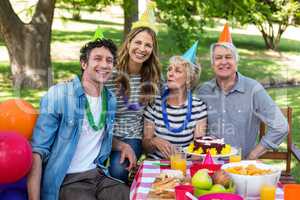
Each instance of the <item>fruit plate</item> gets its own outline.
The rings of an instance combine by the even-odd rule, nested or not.
[[[211,157],[216,158],[221,158],[228,157],[232,155],[236,155],[238,153],[238,149],[234,148],[236,147],[231,147],[231,152],[227,154],[223,154],[211,155]],[[193,155],[201,157],[205,158],[204,157],[207,155],[205,154],[199,154],[191,152],[187,152],[187,148],[184,149],[184,150],[186,154]]]

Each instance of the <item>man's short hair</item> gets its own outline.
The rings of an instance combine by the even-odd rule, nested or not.
[[[99,48],[104,47],[110,51],[113,56],[113,61],[114,65],[116,64],[117,50],[117,48],[113,41],[109,39],[98,39],[91,41],[85,44],[80,50],[80,62],[85,62],[85,64],[88,60],[90,55],[90,53],[94,48]]]
[[[223,42],[225,43],[213,43],[210,47],[211,65],[212,64],[213,66],[214,62],[214,49],[218,46],[219,46],[226,48],[231,50],[229,51],[231,51],[236,62],[237,64],[239,60],[239,57],[238,52],[235,46],[231,43],[227,43]]]

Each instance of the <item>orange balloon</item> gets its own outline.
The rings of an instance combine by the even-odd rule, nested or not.
[[[31,139],[32,134],[38,115],[38,113],[36,109],[29,103],[24,100],[20,99],[11,99],[0,103],[0,131],[14,131],[19,133],[28,139]]]

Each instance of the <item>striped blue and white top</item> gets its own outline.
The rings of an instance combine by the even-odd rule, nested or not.
[[[114,81],[116,74],[114,70],[111,78],[107,81],[105,85],[116,95],[117,103],[117,108],[116,112],[113,132],[114,136],[122,138],[131,139],[142,139],[143,133],[143,114],[145,106],[141,105],[141,108],[138,110],[132,110],[128,109],[127,105],[125,104],[123,96],[117,93],[116,92],[116,85]],[[141,75],[129,75],[130,93],[130,97],[128,100],[128,104],[137,104],[139,103],[141,84]]]
[[[178,133],[174,133],[168,130],[165,125],[163,120],[162,109],[162,101],[161,97],[156,97],[154,104],[147,106],[145,110],[144,115],[145,119],[151,121],[155,126],[155,136],[166,140],[173,144],[183,146],[181,147],[186,147],[193,141],[194,133],[196,125],[199,120],[207,118],[207,108],[205,103],[198,98],[194,97],[192,99],[192,112],[191,119],[188,123],[186,129],[185,129]],[[186,117],[186,113],[188,108],[187,105],[188,101],[187,100],[183,106],[172,106],[167,104],[167,110],[169,123],[171,128],[176,128],[180,127],[183,123]],[[147,154],[149,157],[155,159],[163,159],[163,155],[157,149],[155,152]]]

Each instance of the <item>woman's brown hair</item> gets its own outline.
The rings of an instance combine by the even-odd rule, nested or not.
[[[146,105],[152,102],[159,91],[161,78],[161,67],[158,56],[158,45],[156,37],[156,33],[151,29],[147,27],[138,27],[131,30],[128,34],[120,49],[118,53],[118,58],[116,67],[117,75],[115,79],[119,94],[121,89],[124,90],[125,95],[129,98],[130,94],[130,88],[128,75],[129,67],[129,52],[128,48],[130,43],[137,34],[144,31],[151,35],[153,42],[153,48],[152,52],[150,56],[142,65],[140,73],[141,77],[141,88],[140,103]]]

